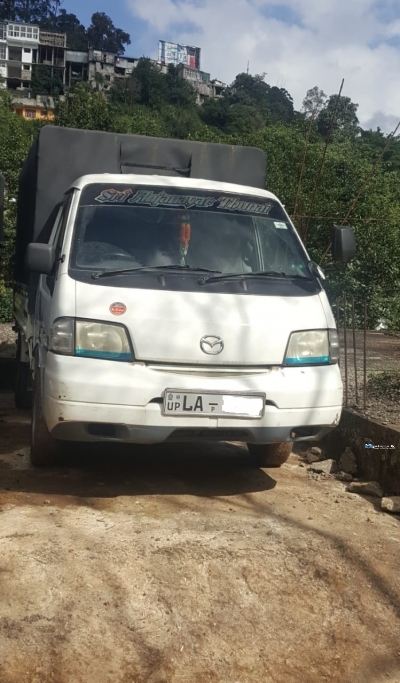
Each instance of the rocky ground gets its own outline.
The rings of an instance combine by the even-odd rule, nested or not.
[[[360,482],[337,480],[334,464],[317,451],[292,456],[279,470],[252,469],[244,447],[236,444],[117,448],[113,445],[85,449],[78,457],[73,447],[66,467],[54,470],[32,470],[28,461],[29,414],[13,409],[12,393],[0,394],[0,683],[261,683],[400,683],[400,517],[381,511],[380,490],[367,497],[347,490]],[[351,458],[348,453],[339,466],[352,469]]]
[[[12,324],[0,324],[0,357],[6,357],[11,358],[15,356],[16,348],[16,335],[12,328]]]

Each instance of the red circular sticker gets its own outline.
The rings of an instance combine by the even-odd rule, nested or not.
[[[118,315],[116,316],[123,315],[126,311],[126,305],[120,302],[116,302],[112,304],[111,304],[109,308],[110,312],[114,315]]]

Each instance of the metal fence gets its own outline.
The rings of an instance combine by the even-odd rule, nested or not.
[[[355,407],[365,411],[367,406],[367,303],[365,299],[361,303],[363,314],[362,329],[356,327],[356,313],[354,296],[345,294],[338,298],[333,306],[339,335],[341,352],[339,364],[341,369],[344,387],[344,407]]]

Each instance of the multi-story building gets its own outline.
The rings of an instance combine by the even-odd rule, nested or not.
[[[15,109],[18,114],[26,118],[51,118],[54,109],[53,92],[48,92],[46,101],[32,97],[32,81],[35,69],[46,70],[51,77],[48,81],[57,83],[57,90],[72,89],[77,82],[90,82],[94,88],[107,92],[116,80],[130,77],[137,65],[139,59],[107,51],[90,48],[86,51],[67,50],[67,34],[42,30],[39,26],[5,21],[0,23],[0,86],[14,91]],[[163,60],[153,61],[163,73],[167,72],[169,63],[176,63],[181,77],[191,83],[195,90],[198,104],[202,104],[207,99],[221,96],[225,85],[220,81],[210,79],[210,74],[200,70],[200,48],[182,47],[177,58],[164,47],[174,45],[160,41],[164,45]]]
[[[73,88],[76,83],[88,81],[88,64],[89,60],[87,52],[66,49],[66,75],[65,84],[68,89]]]
[[[2,37],[0,44],[0,60],[1,76],[4,80],[3,83],[7,88],[14,89],[24,87],[29,88],[32,77],[32,68],[37,59],[39,44],[39,28],[36,26],[3,22],[0,26],[0,39]]]
[[[226,85],[220,81],[215,80],[211,81],[210,74],[194,68],[192,68],[182,63],[178,65],[179,75],[190,83],[196,92],[196,99],[198,104],[203,104],[207,99],[221,97],[224,89]]]
[[[65,83],[65,69],[66,35],[42,30],[37,26],[3,21],[0,25],[0,77],[2,81],[2,86],[12,90],[27,91],[31,89],[33,70],[37,64],[49,69],[53,76],[56,68],[63,84]]]

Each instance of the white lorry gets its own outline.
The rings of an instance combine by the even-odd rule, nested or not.
[[[14,314],[19,333],[16,392],[16,405],[23,407],[33,401],[31,459],[36,466],[57,464],[68,441],[99,441],[145,443],[195,441],[240,441],[248,444],[249,460],[258,466],[277,467],[288,457],[292,441],[317,440],[339,423],[342,406],[342,384],[338,364],[339,345],[335,322],[323,285],[323,273],[309,257],[280,200],[265,189],[265,156],[257,149],[47,127],[42,129],[21,174],[18,213]],[[352,228],[333,228],[333,258],[346,263],[355,252]]]

